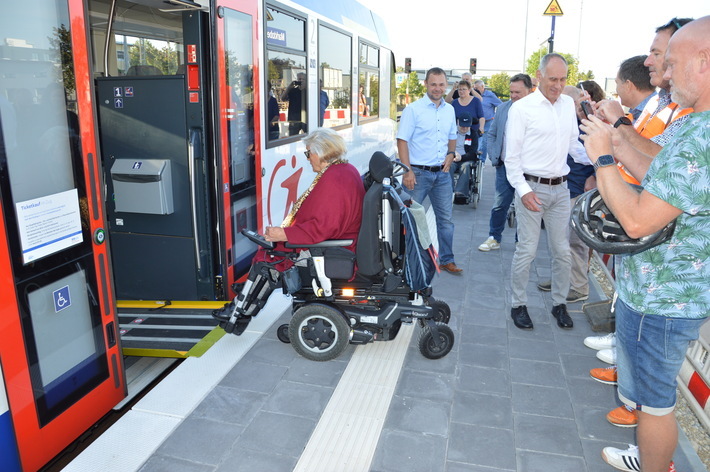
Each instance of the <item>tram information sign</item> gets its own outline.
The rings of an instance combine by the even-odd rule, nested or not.
[[[83,242],[78,194],[76,189],[66,191],[30,200],[16,203],[16,210],[22,249],[23,263],[27,264],[40,258],[45,257],[72,246]]]

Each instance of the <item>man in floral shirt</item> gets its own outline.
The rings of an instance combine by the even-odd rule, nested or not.
[[[677,443],[677,427],[673,411],[676,399],[676,379],[690,341],[697,339],[699,328],[710,313],[710,145],[710,15],[685,25],[672,37],[666,56],[668,66],[664,78],[670,81],[673,101],[684,107],[693,107],[695,111],[669,144],[664,147],[653,161],[643,180],[644,191],[639,194],[625,183],[613,164],[597,166],[598,188],[605,202],[630,237],[639,238],[656,232],[675,219],[675,232],[669,241],[635,255],[623,257],[617,282],[618,298],[615,302],[618,369],[618,392],[621,400],[639,411],[637,440],[641,467],[644,472],[667,471]],[[595,164],[599,157],[615,153],[612,141],[618,142],[617,130],[592,116],[582,124],[588,156]]]

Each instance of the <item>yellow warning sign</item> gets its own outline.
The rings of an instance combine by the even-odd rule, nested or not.
[[[551,0],[550,4],[547,7],[543,15],[552,16],[561,16],[564,14],[563,13],[559,4],[557,0]]]

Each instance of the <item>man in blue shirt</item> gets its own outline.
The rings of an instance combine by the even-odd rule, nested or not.
[[[483,81],[477,80],[474,84],[474,88],[481,96],[484,114],[485,123],[484,126],[484,133],[487,134],[491,127],[495,116],[496,108],[502,104],[502,102],[492,90],[487,90]],[[480,158],[484,164],[487,153],[487,139],[484,138],[480,148],[481,154]]]
[[[433,68],[427,71],[425,81],[426,95],[405,108],[401,117],[397,137],[398,156],[402,163],[411,168],[403,177],[403,185],[409,191],[411,198],[421,204],[428,195],[435,213],[439,246],[440,268],[449,272],[458,274],[463,271],[456,266],[452,249],[454,229],[453,218],[452,182],[449,169],[456,155],[456,147],[457,129],[454,108],[443,99],[448,85],[445,72],[440,68]]]

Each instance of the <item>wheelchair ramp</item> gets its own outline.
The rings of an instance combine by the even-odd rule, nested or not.
[[[211,315],[212,310],[223,307],[225,302],[171,302],[167,304],[163,301],[118,301],[119,330],[123,354],[131,356],[177,358],[199,357],[226,333],[217,326],[217,322]]]

